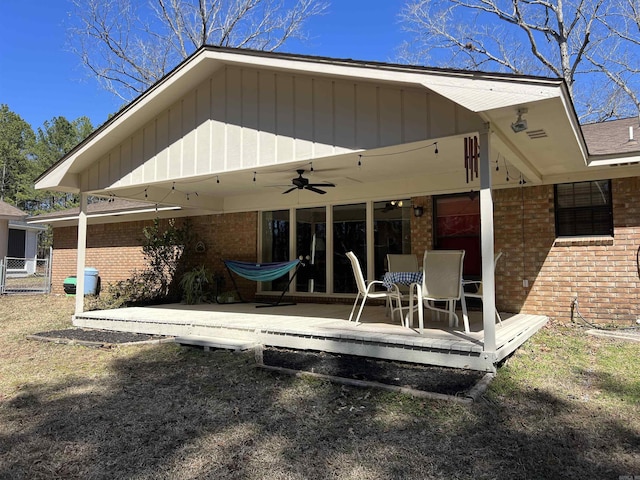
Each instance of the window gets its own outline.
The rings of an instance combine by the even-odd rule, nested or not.
[[[557,237],[608,235],[613,237],[613,219],[610,180],[593,181],[561,184],[555,185],[555,213],[556,233]]]
[[[8,247],[7,256],[17,258],[25,258],[26,234],[25,230],[9,229],[8,236]]]

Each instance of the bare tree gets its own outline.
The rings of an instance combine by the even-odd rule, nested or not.
[[[637,72],[640,61],[637,49],[640,38],[638,26],[639,0],[410,0],[401,11],[400,17],[405,29],[414,35],[415,43],[403,45],[402,55],[409,61],[426,60],[442,66],[560,77],[565,80],[582,120],[598,120],[635,114],[640,110],[640,103],[637,92],[640,81],[632,75]]]
[[[70,29],[72,49],[79,55],[83,63],[100,81],[104,87],[124,100],[129,100],[159,80],[182,60],[205,44],[229,47],[238,47],[269,51],[276,50],[291,38],[305,39],[303,25],[310,17],[321,14],[326,10],[327,4],[318,0],[150,0],[146,3],[134,0],[72,0],[75,7],[74,26]]]

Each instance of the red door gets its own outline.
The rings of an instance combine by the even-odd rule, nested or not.
[[[481,277],[480,228],[480,204],[478,195],[461,194],[434,197],[434,249],[458,249],[465,250],[464,267],[464,274],[465,278]]]

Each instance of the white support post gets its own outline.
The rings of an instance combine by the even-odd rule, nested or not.
[[[494,229],[493,206],[491,183],[490,152],[490,124],[487,124],[485,130],[481,132],[479,140],[480,152],[479,168],[480,172],[480,205],[481,239],[483,303],[483,314],[484,348],[485,352],[494,353],[496,349],[496,332],[495,321],[496,317],[495,296],[494,242]]]
[[[371,228],[365,228],[366,242],[367,249],[365,253],[367,266],[366,271],[363,273],[368,282],[375,280],[375,249],[374,221],[374,213],[373,202],[370,201],[366,203],[365,224],[367,226],[371,226]]]
[[[85,193],[80,193],[80,210],[78,220],[77,264],[76,279],[76,293],[75,314],[78,315],[84,312],[84,287],[85,283],[84,278],[84,271],[86,260],[87,219],[87,213],[88,195]]]

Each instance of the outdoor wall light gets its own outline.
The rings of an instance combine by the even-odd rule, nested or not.
[[[424,211],[423,206],[414,206],[413,208],[415,217],[420,217],[423,215]]]
[[[528,108],[520,108],[517,112],[518,116],[516,121],[510,125],[515,134],[527,130],[528,126],[526,120],[522,118],[522,115],[528,112]]]

